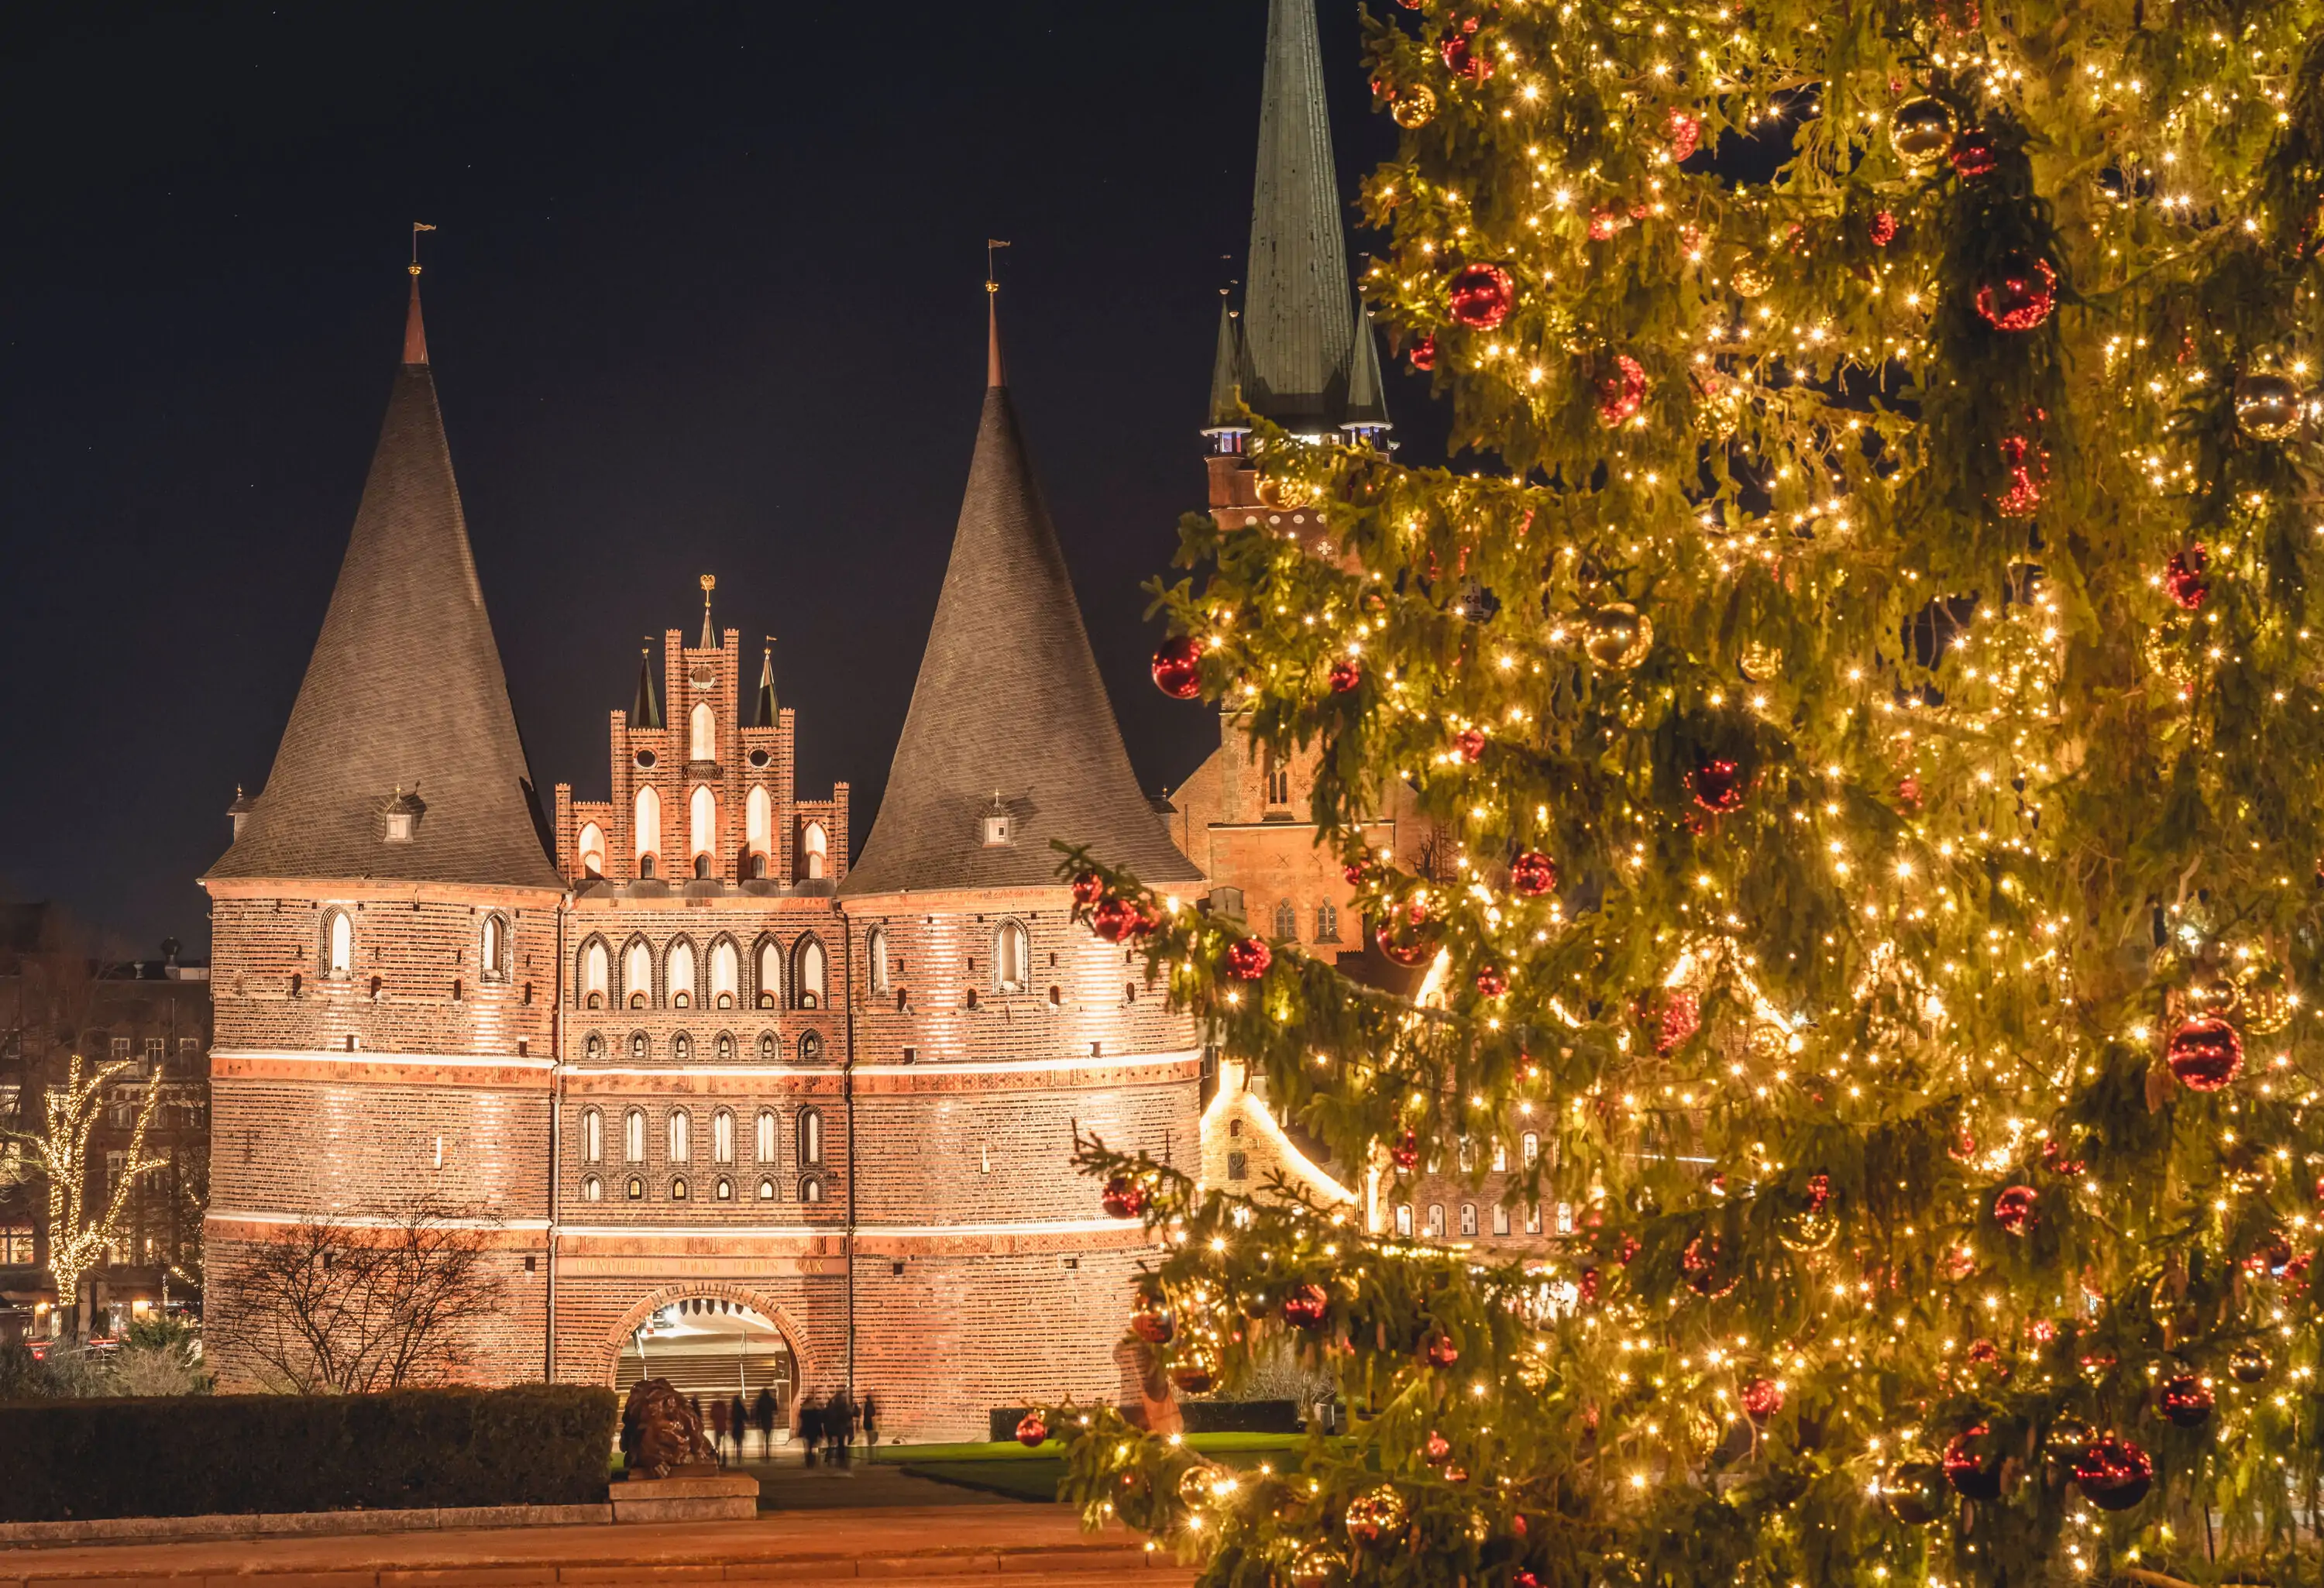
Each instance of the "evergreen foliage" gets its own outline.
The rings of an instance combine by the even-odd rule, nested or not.
[[[1205,1583],[1997,1584],[2283,1572],[2316,1512],[2324,1416],[2318,1383],[2319,869],[2324,724],[2316,315],[2324,188],[2324,8],[2307,3],[1702,4],[1429,0],[1369,24],[1374,94],[1407,131],[1362,198],[1384,250],[1362,282],[1380,320],[1434,379],[1476,467],[1430,469],[1255,427],[1269,499],[1317,510],[1321,535],[1189,520],[1168,619],[1202,645],[1206,691],[1273,750],[1322,746],[1314,810],[1387,947],[1429,968],[1416,998],[1360,985],[1287,943],[1229,958],[1247,928],[1145,893],[1097,856],[1069,856],[1100,928],[1132,938],[1287,1115],[1379,1179],[1372,1207],[1227,1195],[1093,1145],[1091,1172],[1138,1181],[1170,1244],[1148,1295],[1175,1322],[1160,1360],[1234,1380],[1284,1339],[1338,1377],[1354,1417],[1287,1470],[1232,1481],[1106,1413],[1074,1445],[1074,1494],[1206,1560]],[[1508,1202],[1557,1211],[1535,1252],[1396,1240],[1382,1214],[1417,1175],[1489,1162],[1507,1148]],[[1443,874],[1416,877],[1365,848],[1360,823],[1401,781],[1452,841]],[[1311,1327],[1283,1308],[1311,1284],[1325,1299]]]

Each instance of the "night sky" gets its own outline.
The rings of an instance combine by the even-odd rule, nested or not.
[[[54,898],[85,925],[146,953],[167,933],[206,950],[206,900],[193,880],[226,846],[234,787],[263,784],[340,561],[400,347],[409,222],[440,227],[422,242],[429,342],[482,578],[536,779],[604,796],[606,711],[629,702],[641,635],[699,625],[698,574],[719,577],[718,624],[776,635],[779,688],[800,716],[800,791],[853,782],[857,843],[869,831],[935,605],[979,413],[985,238],[1011,239],[1000,268],[1010,372],[1134,763],[1149,789],[1182,779],[1215,741],[1215,719],[1151,688],[1142,581],[1168,567],[1178,513],[1203,504],[1199,439],[1218,300],[1246,249],[1266,13],[1263,0],[837,9],[753,5],[597,5],[561,4],[13,8],[0,35],[0,328],[7,359],[0,397],[0,651],[15,771],[0,782],[0,897]],[[1366,102],[1354,0],[1319,0],[1343,189],[1391,143]],[[1410,436],[1425,391],[1396,376],[1389,401]]]

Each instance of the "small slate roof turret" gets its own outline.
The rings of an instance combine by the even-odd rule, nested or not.
[[[842,895],[1060,885],[1053,839],[1090,845],[1098,856],[1158,885],[1199,883],[1200,874],[1173,845],[1136,780],[1085,634],[1067,569],[1025,448],[1011,395],[1001,380],[996,321],[989,343],[987,388],[964,500],[930,636],[878,816],[860,856],[838,889]],[[983,817],[992,810],[996,792],[1011,826],[1007,843],[984,844]]]
[[[641,648],[641,669],[632,710],[628,725],[635,729],[662,730],[665,726],[653,675],[650,645]]]
[[[1240,430],[1246,428],[1240,411],[1248,369],[1239,323],[1228,302],[1227,291],[1221,290],[1221,313],[1210,390],[1208,429],[1214,430]]]
[[[1385,406],[1384,387],[1377,352],[1376,337],[1368,310],[1357,309],[1347,402],[1341,429],[1360,432],[1393,428]]]
[[[758,687],[751,727],[770,728],[779,725],[779,705],[771,669],[772,637],[769,636],[763,651],[761,675]]]
[[[1242,332],[1250,372],[1242,395],[1252,410],[1296,431],[1324,430],[1341,424],[1347,399],[1354,316],[1313,0],[1271,0]]]
[[[217,879],[362,879],[560,888],[481,591],[429,365],[415,272],[401,367],[325,621],[267,782],[245,815],[235,840],[208,874]],[[401,790],[426,788],[428,814],[407,844],[385,841],[382,810]]]

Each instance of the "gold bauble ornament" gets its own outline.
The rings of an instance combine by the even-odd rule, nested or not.
[[[1393,1485],[1383,1484],[1357,1496],[1348,1506],[1343,1520],[1349,1535],[1356,1543],[1370,1549],[1389,1543],[1404,1530],[1409,1516],[1406,1500]]]
[[[1783,1028],[1771,1021],[1760,1021],[1750,1026],[1746,1038],[1746,1052],[1751,1058],[1764,1062],[1773,1061],[1786,1055],[1789,1046],[1789,1035]]]
[[[2288,984],[2278,974],[2253,978],[2243,984],[2241,1026],[2248,1035],[2273,1036],[2288,1029],[2296,1009],[2296,1001]]]
[[[1743,648],[1738,657],[1738,669],[1746,679],[1751,682],[1764,684],[1771,681],[1780,675],[1784,656],[1782,649],[1753,641]]]
[[[1642,662],[1652,647],[1653,631],[1650,620],[1628,603],[1613,603],[1594,611],[1586,617],[1583,649],[1596,664],[1612,670],[1628,671]]]
[[[2182,692],[2192,688],[2200,675],[2182,633],[2169,626],[2157,626],[2145,631],[2140,641],[2142,655],[2150,669],[2175,691]]]
[[[1740,297],[1748,300],[1758,298],[1772,285],[1768,272],[1754,261],[1747,259],[1738,263],[1730,272],[1729,282],[1734,291]]]
[[[1191,1508],[1198,1508],[1211,1503],[1214,1498],[1215,1475],[1210,1468],[1202,1464],[1194,1464],[1184,1469],[1177,1482],[1177,1492],[1182,1502]]]
[[[1323,1544],[1309,1544],[1298,1548],[1287,1564],[1284,1576],[1290,1588],[1338,1588],[1347,1581],[1347,1560],[1339,1551]]]
[[[2302,420],[2304,405],[2298,387],[2292,380],[2271,371],[2255,371],[2238,377],[2233,392],[2236,421],[2243,432],[2260,440],[2282,440],[2295,433]]]
[[[1278,475],[1260,474],[1256,485],[1256,493],[1261,503],[1268,507],[1286,509],[1303,508],[1313,501],[1313,494],[1305,481]]]
[[[1415,85],[1397,95],[1389,112],[1396,124],[1406,130],[1417,130],[1434,118],[1438,102],[1433,90],[1425,85]]]
[[[2249,1385],[2259,1383],[2265,1379],[2272,1364],[2265,1353],[2255,1346],[2246,1346],[2236,1351],[2229,1358],[2228,1368],[2230,1375],[2239,1383]]]
[[[1798,1255],[1821,1251],[1831,1246],[1839,1231],[1839,1221],[1828,1212],[1815,1211],[1789,1215],[1779,1227],[1779,1240],[1786,1249]]]
[[[1941,159],[1951,146],[1958,124],[1950,106],[1932,97],[1913,99],[1898,108],[1892,119],[1890,136],[1893,149],[1906,165],[1916,168],[1927,167]]]

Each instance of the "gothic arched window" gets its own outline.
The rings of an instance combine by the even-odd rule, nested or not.
[[[640,863],[640,875],[650,875],[649,863],[661,850],[660,804],[658,793],[650,784],[639,788],[634,805],[635,854]]]
[[[695,762],[708,762],[716,761],[716,725],[715,712],[707,702],[699,702],[693,707],[689,716],[689,759]]]
[[[604,1007],[607,1000],[610,965],[606,946],[602,939],[594,937],[582,947],[577,978],[583,1008],[596,1009]]]

